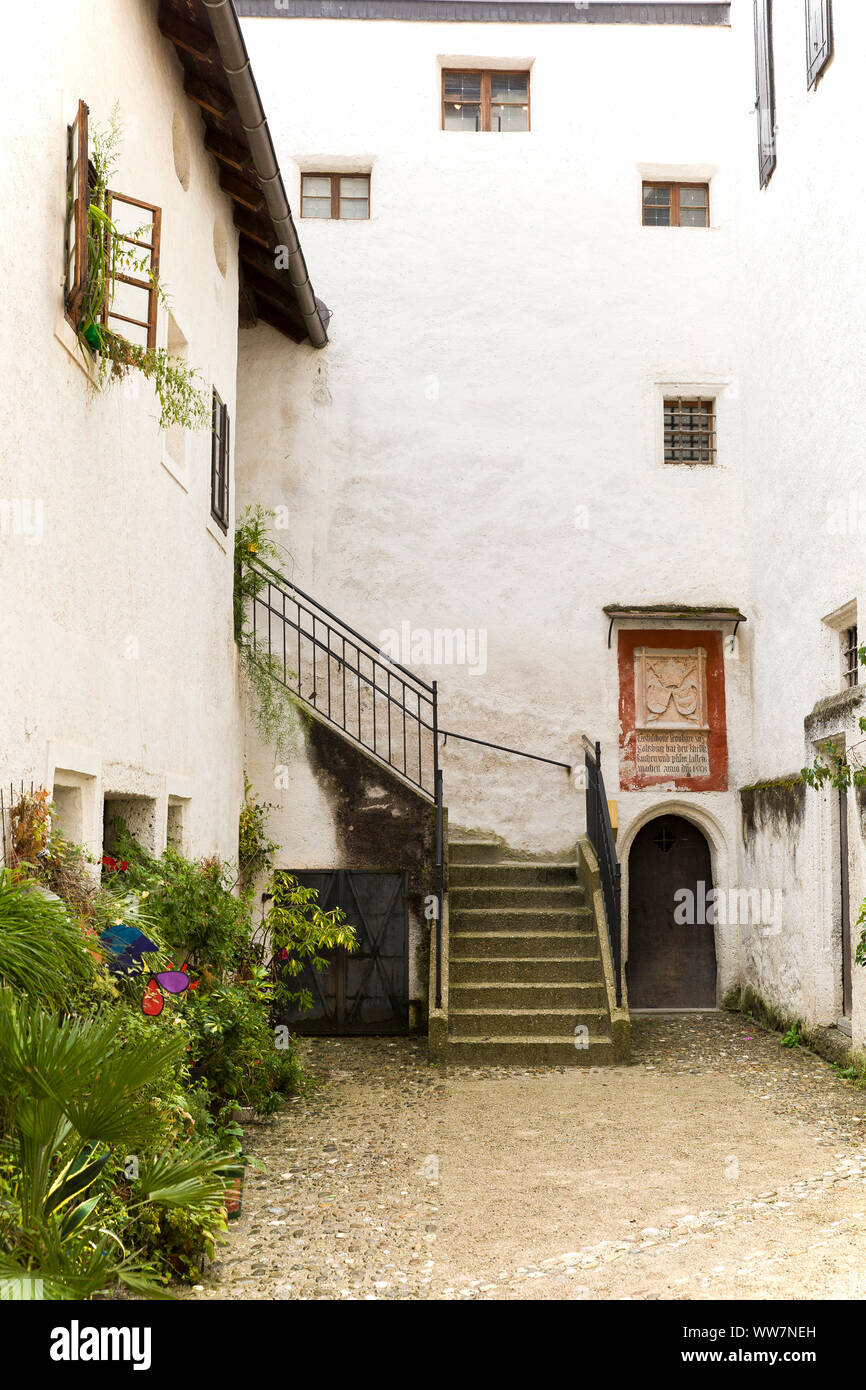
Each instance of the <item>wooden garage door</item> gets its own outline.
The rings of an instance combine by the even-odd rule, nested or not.
[[[636,837],[629,856],[629,900],[627,982],[629,1008],[711,1008],[716,1006],[716,963],[714,926],[700,921],[700,905],[713,887],[709,846],[700,830],[686,819],[663,815],[644,826]],[[675,896],[682,888],[691,891],[695,905],[694,923],[681,924],[675,920],[675,912],[682,899]]]
[[[307,966],[296,985],[310,990],[315,1004],[307,1013],[294,1009],[283,1014],[283,1020],[297,1033],[328,1035],[392,1034],[409,1032],[408,987],[408,876],[406,872],[306,870],[292,873],[303,886],[316,888],[320,907],[328,912],[337,906],[344,911],[359,940],[359,949],[352,954],[340,948],[330,954],[331,966],[320,973]]]

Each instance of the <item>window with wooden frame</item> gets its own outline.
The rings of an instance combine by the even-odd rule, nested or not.
[[[527,132],[530,128],[529,71],[467,70],[442,69],[442,129],[446,131],[485,132]]]
[[[230,447],[230,423],[227,407],[214,388],[212,399],[212,442],[211,465],[211,515],[223,532],[227,534],[229,517],[229,469]]]
[[[114,190],[99,191],[95,170],[89,158],[88,133],[89,112],[86,103],[79,101],[76,117],[68,128],[67,155],[64,304],[66,316],[76,332],[97,352],[99,345],[97,324],[138,345],[149,348],[156,347],[161,210],[153,205]],[[117,231],[114,236],[94,214],[94,209],[109,219]]]
[[[833,55],[832,0],[806,0],[807,89],[815,86],[824,68]]]
[[[759,160],[759,180],[761,189],[768,184],[776,164],[775,112],[772,37],[772,0],[754,0],[754,22],[756,77],[756,105]]]
[[[118,231],[117,258],[111,277],[111,291],[106,297],[102,312],[102,323],[121,337],[150,349],[156,347],[158,299],[157,286],[161,229],[161,209],[134,197],[107,190],[104,209]]]
[[[709,227],[709,184],[693,184],[644,181],[642,195],[642,221],[645,226]]]
[[[716,450],[715,433],[714,402],[712,398],[664,398],[664,463],[693,465],[714,463]]]
[[[301,217],[341,220],[364,220],[370,217],[370,174],[303,173],[301,179]]]

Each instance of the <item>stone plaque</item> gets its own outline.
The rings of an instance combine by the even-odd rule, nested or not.
[[[635,770],[639,777],[666,777],[684,778],[709,776],[710,770],[707,736],[704,732],[665,730],[637,730],[635,736]]]
[[[707,730],[706,651],[702,646],[689,649],[654,649],[639,647],[634,651],[635,674],[635,729]]]

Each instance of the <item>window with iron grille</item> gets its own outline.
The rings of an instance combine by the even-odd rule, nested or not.
[[[844,685],[849,688],[859,684],[859,675],[858,634],[857,626],[845,628],[842,634],[842,658]]]
[[[524,132],[530,129],[529,73],[480,70],[442,70],[442,129],[446,131],[471,132]]]
[[[370,174],[323,174],[304,173],[301,179],[301,215],[305,218],[364,220],[370,217]]]
[[[643,226],[684,226],[709,227],[709,184],[686,184],[650,182],[644,181],[643,186]]]
[[[810,89],[817,83],[818,79],[833,53],[832,13],[832,0],[806,0],[807,85]]]
[[[66,317],[79,336],[94,352],[99,350],[99,328],[106,328],[131,342],[149,349],[156,347],[161,208],[99,184],[89,153],[88,133],[89,113],[86,103],[79,100],[77,114],[67,132],[67,156],[64,299]],[[103,232],[96,216],[109,219],[115,231],[110,259],[100,245]]]
[[[666,463],[685,464],[711,464],[715,462],[715,433],[714,400],[705,398],[664,398],[664,458]]]
[[[775,112],[772,36],[772,0],[754,0],[755,61],[756,65],[756,106],[759,156],[759,179],[762,189],[768,183],[776,164]]]
[[[227,408],[214,388],[212,402],[212,444],[211,467],[211,515],[225,534],[228,530],[229,510],[229,467],[230,423]]]

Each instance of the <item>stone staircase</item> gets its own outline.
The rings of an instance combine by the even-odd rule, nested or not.
[[[582,883],[579,863],[508,858],[506,847],[497,840],[449,838],[448,1028],[444,1059],[457,1063],[529,1065],[598,1065],[615,1061],[608,992],[596,920]]]

